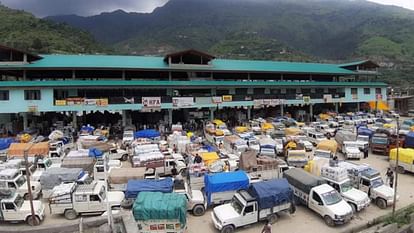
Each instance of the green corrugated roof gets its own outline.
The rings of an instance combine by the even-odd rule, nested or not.
[[[201,87],[208,86],[225,86],[229,87],[240,86],[248,87],[263,86],[337,86],[341,87],[356,86],[387,86],[387,83],[377,82],[300,82],[278,81],[157,81],[135,80],[67,80],[63,81],[0,81],[0,88],[3,87],[112,87],[135,86],[197,86]]]
[[[340,64],[337,66],[342,67],[356,66],[361,65],[366,63],[370,63],[373,64],[377,66],[380,66],[374,62],[370,60],[360,60],[362,61],[357,61],[348,63]]]
[[[163,61],[163,57],[135,56],[91,55],[43,55],[43,59],[37,61],[30,64],[22,65],[0,65],[0,69],[32,69],[65,68],[75,68],[122,69],[145,69],[168,70],[209,70],[214,71],[267,72],[289,73],[326,74],[335,74],[352,75],[354,72],[340,67],[336,64],[309,63],[289,62],[264,61],[252,60],[238,60],[216,59],[212,61],[212,66],[204,68],[194,67],[178,68],[170,67]]]

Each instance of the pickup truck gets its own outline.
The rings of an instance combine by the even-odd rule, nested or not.
[[[0,171],[0,189],[11,190],[12,190],[21,195],[24,199],[28,200],[29,196],[27,186],[27,181],[25,176],[23,176],[19,169],[5,169]],[[34,199],[35,199],[39,198],[41,191],[41,186],[39,182],[33,181],[31,183],[32,195]]]
[[[125,130],[127,131],[124,131],[122,139],[122,144],[126,146],[131,144],[134,140],[134,131],[130,130]]]
[[[371,139],[371,152],[374,153],[380,153],[384,155],[387,155],[389,151],[388,145],[389,147],[389,142],[388,135],[381,133],[374,133]]]
[[[105,186],[103,181],[95,181],[90,184],[79,185],[75,183],[62,184],[54,188],[52,194],[49,198],[49,206],[51,214],[64,214],[65,218],[69,220],[75,219],[78,215],[103,214],[107,209],[107,202],[109,202],[110,207],[120,207],[121,202],[124,198],[124,192],[115,191],[105,192]]]
[[[327,159],[333,158],[333,153],[331,151],[327,150],[318,149],[314,151],[314,157],[316,157],[329,158]]]
[[[104,161],[102,160],[97,160],[94,166],[93,172],[93,176],[94,180],[105,180],[105,176]],[[121,168],[122,164],[119,160],[109,160],[107,163],[107,167],[106,171],[108,175],[112,169],[115,168]]]
[[[45,215],[45,207],[43,203],[39,200],[34,200],[33,204],[35,216],[32,217],[30,205],[29,201],[25,201],[20,195],[14,192],[2,192],[0,195],[0,221],[11,222],[25,221],[28,225],[33,226],[39,225],[42,220],[44,219]]]
[[[347,202],[343,200],[340,194],[333,188],[326,183],[326,181],[307,172],[301,169],[293,168],[284,172],[284,176],[288,181],[293,191],[297,201],[297,203],[301,203],[317,213],[322,217],[327,225],[332,227],[340,224],[344,224],[350,221],[353,215],[352,209]]]
[[[289,149],[287,152],[287,156],[286,160],[288,165],[291,166],[301,168],[305,166],[308,162],[308,158],[306,155],[306,151],[304,150],[295,150]]]
[[[349,177],[353,186],[358,189],[368,194],[371,199],[376,203],[379,208],[384,209],[393,204],[394,198],[394,190],[387,185],[385,185],[381,177],[380,173],[376,170],[372,168],[367,165],[360,165],[348,162],[338,162],[338,166],[347,169]]]
[[[109,157],[108,158],[108,159],[113,160],[119,160],[124,161],[128,160],[129,156],[128,152],[124,150],[120,149],[112,148],[104,155]]]
[[[360,151],[358,143],[357,143],[354,141],[344,141],[342,147],[342,152],[346,160],[347,159],[358,159],[360,160],[364,156],[362,151]]]
[[[157,174],[161,176],[167,176],[174,175],[173,173],[173,169],[175,168],[177,172],[177,174],[181,174],[185,173],[186,167],[186,165],[184,161],[180,159],[168,158],[163,158],[165,159],[148,162],[146,164],[146,169],[150,168],[155,169]]]
[[[232,233],[237,228],[255,223],[264,220],[268,220],[272,223],[276,221],[279,213],[287,212],[291,214],[295,212],[296,209],[293,203],[293,192],[286,179],[276,179],[274,180],[264,181],[251,184],[248,190],[240,190],[235,193],[230,203],[218,206],[214,208],[211,217],[215,227],[223,233]]]

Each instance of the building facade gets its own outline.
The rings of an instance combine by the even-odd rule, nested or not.
[[[298,110],[304,111],[311,116],[326,110],[339,111],[345,108],[362,109],[365,103],[371,101],[386,100],[386,83],[376,82],[378,65],[370,61],[362,61],[345,64],[333,64],[217,59],[211,55],[194,50],[189,50],[167,55],[163,57],[93,55],[35,55],[0,45],[0,122],[6,122],[18,116],[25,129],[33,117],[53,113],[70,114],[75,122],[79,120],[77,116],[95,112],[119,113],[124,125],[138,121],[153,121],[164,120],[170,124],[179,121],[184,121],[187,117],[212,118],[219,116],[220,112],[234,112],[238,118],[251,119],[255,113],[266,110],[267,114],[275,115]]]

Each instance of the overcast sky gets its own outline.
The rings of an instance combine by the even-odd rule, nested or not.
[[[84,16],[95,15],[104,12],[110,12],[119,9],[129,12],[152,12],[157,7],[162,6],[169,0],[0,0],[1,3],[11,8],[22,9],[31,12],[39,17],[43,17],[52,15],[71,14],[75,14]],[[395,5],[414,10],[414,0],[368,0],[370,1],[384,4]]]

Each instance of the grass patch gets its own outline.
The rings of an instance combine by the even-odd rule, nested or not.
[[[410,207],[399,212],[396,212],[396,213],[395,217],[390,216],[385,218],[383,222],[385,226],[393,223],[397,223],[399,228],[400,227],[410,223],[410,216],[413,212],[414,214],[414,206],[410,206]]]

